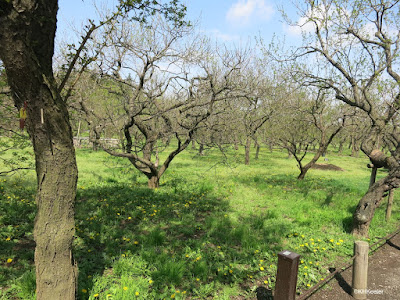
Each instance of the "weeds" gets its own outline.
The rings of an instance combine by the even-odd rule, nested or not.
[[[104,153],[78,149],[79,177],[76,208],[76,235],[74,243],[74,253],[79,265],[79,299],[165,299],[206,298],[227,299],[231,296],[253,297],[257,287],[273,289],[275,284],[277,253],[283,250],[290,250],[302,254],[298,279],[298,290],[305,290],[326,277],[328,268],[338,260],[352,255],[353,239],[349,232],[352,212],[368,186],[369,176],[363,159],[332,156],[329,161],[347,170],[339,174],[331,171],[312,170],[305,180],[297,181],[295,164],[281,152],[263,153],[259,160],[250,166],[236,165],[235,169],[227,165],[216,164],[220,156],[210,150],[208,156],[198,157],[187,151],[175,160],[179,167],[172,165],[161,181],[161,187],[155,191],[147,189],[145,179],[122,160],[111,159]],[[34,299],[33,249],[32,229],[35,211],[34,196],[34,175],[26,172],[25,179],[2,179],[0,186],[0,283],[3,288],[0,292],[2,299]],[[378,209],[370,231],[371,239],[391,231],[395,226],[399,211],[395,201],[391,223],[384,222],[384,206]],[[210,165],[216,166],[210,171]]]

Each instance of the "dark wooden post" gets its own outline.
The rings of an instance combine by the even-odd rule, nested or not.
[[[296,253],[288,251],[283,251],[278,254],[278,267],[277,272],[275,292],[274,296],[274,300],[295,300],[296,292],[297,278],[299,261],[300,255]]]
[[[388,200],[386,212],[386,221],[388,222],[390,220],[392,208],[394,195],[394,190],[392,189],[389,191]]]

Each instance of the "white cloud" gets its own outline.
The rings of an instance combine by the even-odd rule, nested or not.
[[[240,36],[236,35],[227,34],[222,32],[217,29],[212,30],[208,31],[209,34],[215,37],[215,38],[224,42],[236,41],[240,40]]]
[[[314,24],[308,21],[308,17],[302,17],[297,21],[296,25],[290,25],[284,24],[284,31],[288,33],[289,35],[294,36],[299,36],[303,33],[308,33],[312,32],[315,29]]]
[[[266,4],[266,0],[239,0],[231,6],[228,11],[226,15],[226,19],[230,22],[234,23],[238,23],[242,25],[246,25],[254,18],[266,20],[270,19],[270,18],[274,12],[273,6]]]

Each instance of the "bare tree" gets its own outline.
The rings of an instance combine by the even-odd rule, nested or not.
[[[27,129],[33,145],[35,156],[37,179],[37,190],[36,201],[38,209],[34,225],[36,280],[37,300],[47,299],[75,299],[77,280],[77,267],[71,248],[75,228],[74,219],[74,206],[78,174],[66,101],[69,94],[62,96],[69,88],[67,83],[85,44],[93,31],[104,23],[90,25],[78,49],[71,57],[72,58],[60,83],[56,82],[53,70],[54,39],[56,30],[58,4],[57,0],[36,1],[32,0],[20,1],[19,0],[0,1],[0,23],[2,27],[0,34],[0,58],[4,65],[15,106],[19,109],[27,102]],[[185,8],[181,9],[177,1],[172,1],[171,5],[161,4],[156,1],[141,3],[121,0],[117,15],[124,14],[130,11],[136,12],[133,19],[142,20],[147,15],[155,11],[161,10],[180,23]]]
[[[291,23],[304,29],[305,45],[293,53],[292,58],[303,65],[308,67],[308,71],[302,73],[308,78],[309,84],[331,89],[335,94],[336,99],[358,109],[368,116],[372,125],[369,129],[368,137],[362,142],[361,149],[370,159],[374,166],[386,167],[389,171],[388,175],[371,186],[359,203],[353,217],[353,227],[352,234],[366,236],[376,208],[383,196],[390,190],[398,187],[400,183],[400,167],[399,163],[400,143],[400,138],[397,124],[400,95],[399,91],[400,77],[398,70],[400,42],[400,27],[398,15],[399,7],[399,1],[349,1],[335,0],[313,1],[304,1],[305,6],[300,10],[301,16],[297,23]],[[390,149],[390,154],[386,155],[379,150],[378,143]]]
[[[182,27],[170,27],[161,17],[156,17],[150,26],[134,27],[127,23],[114,23],[112,28],[105,31],[105,40],[100,43],[102,50],[96,62],[98,66],[97,75],[106,79],[106,86],[101,78],[99,82],[109,95],[118,99],[120,105],[114,108],[113,115],[102,116],[94,112],[81,97],[80,104],[88,119],[97,120],[91,127],[98,133],[108,124],[118,127],[123,133],[124,145],[122,149],[111,149],[103,145],[103,149],[111,155],[126,158],[148,178],[148,187],[153,188],[159,187],[159,181],[173,159],[189,145],[198,129],[204,126],[207,119],[221,110],[221,103],[230,97],[235,86],[232,77],[238,74],[245,57],[239,52],[231,53],[225,49],[212,50],[206,39],[191,36],[192,28]],[[166,149],[168,145],[175,147],[163,162],[159,163],[159,153]],[[104,122],[106,117],[110,122]],[[106,34],[112,31],[112,35]]]
[[[306,98],[294,101],[283,105],[283,113],[290,112],[288,116],[284,116],[280,118],[281,124],[284,124],[285,128],[280,130],[283,135],[278,135],[282,146],[290,152],[296,160],[301,173],[296,177],[300,180],[304,179],[309,169],[313,167],[320,157],[325,154],[329,146],[335,137],[343,128],[346,115],[342,108],[338,105],[333,106],[329,100],[329,96],[322,90],[317,91],[308,91],[308,93],[302,93],[298,96]],[[303,161],[311,146],[316,145],[318,147],[310,161],[304,164]]]

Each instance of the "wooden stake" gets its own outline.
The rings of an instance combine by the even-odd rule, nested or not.
[[[41,111],[41,124],[44,124],[44,114],[43,109],[39,110]]]
[[[296,253],[288,251],[283,251],[278,254],[278,265],[276,281],[274,299],[277,300],[295,300],[296,295],[296,291],[298,268],[300,255]]]
[[[368,262],[368,258],[369,244],[364,241],[355,241],[354,246],[354,255],[356,255],[353,265],[352,288],[352,296],[358,300],[362,300],[367,299],[367,284]]]
[[[387,205],[386,214],[386,221],[388,222],[390,220],[392,208],[394,196],[394,191],[392,188],[389,192]]]
[[[377,167],[373,166],[375,167],[372,167],[370,181],[369,187],[370,187],[375,183],[376,179],[377,171]]]

